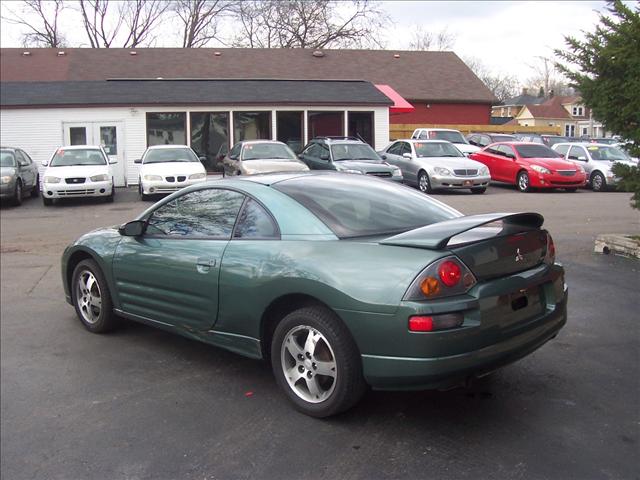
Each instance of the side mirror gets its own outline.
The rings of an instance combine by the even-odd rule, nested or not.
[[[577,160],[581,161],[585,161],[587,160],[585,156],[579,156],[578,155]]]
[[[403,157],[408,159],[412,159],[413,158],[411,153],[406,152],[402,154]]]
[[[383,160],[387,160],[387,156],[386,154],[382,154],[381,157]]]
[[[48,161],[46,160],[44,160],[41,162],[42,166],[47,167],[48,165]]]
[[[134,162],[134,164],[140,164],[142,163],[142,159],[135,159]]]
[[[207,157],[205,156],[201,156],[197,158],[202,162],[206,162],[207,161]]]
[[[321,160],[326,161],[328,162],[329,160],[329,155],[327,154],[322,154],[320,157]]]
[[[146,222],[141,220],[134,220],[127,223],[119,227],[118,232],[123,236],[131,236],[135,237],[138,236],[143,235],[146,229]]]
[[[236,155],[229,155],[228,158],[232,160],[238,160],[238,156]]]

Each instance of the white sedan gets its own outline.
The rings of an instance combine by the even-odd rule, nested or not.
[[[101,146],[77,145],[75,146],[66,146],[56,149],[50,161],[41,162],[46,168],[43,175],[42,198],[45,206],[51,205],[55,199],[74,197],[103,197],[107,201],[113,201],[115,193],[113,174],[110,165],[117,162],[110,161]]]
[[[160,145],[147,148],[142,159],[134,161],[141,164],[139,172],[139,193],[142,199],[146,199],[150,194],[158,194],[171,193],[183,188],[206,180],[206,171],[201,161],[196,155],[192,149],[184,145]]]

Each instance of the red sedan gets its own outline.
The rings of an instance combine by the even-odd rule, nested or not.
[[[586,185],[586,174],[582,167],[566,160],[559,154],[545,145],[530,143],[505,142],[490,144],[482,150],[471,155],[470,158],[486,165],[489,169],[492,180],[506,183],[515,184],[520,191],[525,192],[529,191],[533,188],[561,188],[572,192]]]

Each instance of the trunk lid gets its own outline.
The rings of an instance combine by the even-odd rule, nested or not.
[[[381,240],[380,244],[437,250],[447,250],[453,252],[473,273],[478,281],[504,276],[532,268],[543,262],[547,254],[548,233],[540,228],[544,220],[541,215],[534,213],[496,213],[461,217],[434,224]]]

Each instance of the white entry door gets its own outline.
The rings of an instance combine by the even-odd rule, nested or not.
[[[64,123],[64,145],[101,145],[109,157],[110,161],[114,161],[118,162],[111,166],[114,178],[115,185],[119,187],[126,186],[126,170],[124,150],[124,142],[122,126],[122,122],[84,122],[80,123]]]

